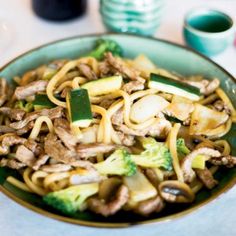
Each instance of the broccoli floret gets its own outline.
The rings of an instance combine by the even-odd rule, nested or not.
[[[121,48],[115,41],[106,39],[100,39],[96,41],[96,45],[95,49],[87,55],[96,58],[98,60],[102,60],[105,52],[110,52],[114,55],[112,56],[122,56],[122,50]]]
[[[186,155],[190,153],[190,151],[185,144],[185,142],[183,138],[178,138],[180,139],[177,139],[176,145],[177,149],[178,157],[181,159],[185,157]]]
[[[51,206],[65,214],[72,214],[79,210],[82,210],[83,205],[87,198],[97,193],[98,191],[98,183],[88,183],[90,184],[85,184],[73,186],[67,188],[59,191],[51,192],[44,196],[43,199],[47,204]]]
[[[157,142],[154,138],[148,137],[150,138],[140,138],[140,141],[145,150],[139,154],[135,155],[131,155],[132,159],[137,165],[145,167],[161,167],[167,170],[171,170],[172,168],[172,158],[169,150],[165,143],[159,142]]]
[[[30,112],[34,110],[34,107],[32,103],[31,102],[27,102],[23,100],[20,100],[16,102],[14,107],[20,109],[24,110],[26,112]]]
[[[104,161],[98,163],[94,165],[98,172],[103,175],[118,175],[131,176],[135,174],[136,172],[136,167],[135,163],[131,160],[131,156],[126,150],[122,149],[119,149],[114,152]]]

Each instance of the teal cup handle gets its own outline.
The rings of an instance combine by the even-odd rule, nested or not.
[[[185,40],[187,45],[208,56],[213,56],[218,54],[224,51],[227,47],[233,43],[235,30],[235,25],[233,19],[225,13],[216,10],[206,9],[196,9],[191,11],[187,14],[185,18],[183,32]]]

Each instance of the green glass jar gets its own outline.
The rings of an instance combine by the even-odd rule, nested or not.
[[[102,18],[104,24],[109,31],[120,32],[125,32],[144,35],[153,35],[157,29],[160,24],[164,5],[164,0],[134,0],[136,1],[130,0],[100,0],[100,11]]]

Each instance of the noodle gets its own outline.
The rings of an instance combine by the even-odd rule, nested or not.
[[[24,191],[28,192],[32,192],[33,191],[29,188],[28,187],[26,184],[20,181],[12,176],[8,176],[6,180],[7,181],[16,187]]]

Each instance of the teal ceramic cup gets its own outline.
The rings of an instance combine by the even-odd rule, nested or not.
[[[234,36],[235,30],[235,25],[233,19],[225,13],[215,10],[207,9],[196,9],[191,11],[187,14],[185,18],[183,32],[186,43],[191,47],[204,54],[208,56],[213,56],[222,52],[230,45],[233,43]]]

